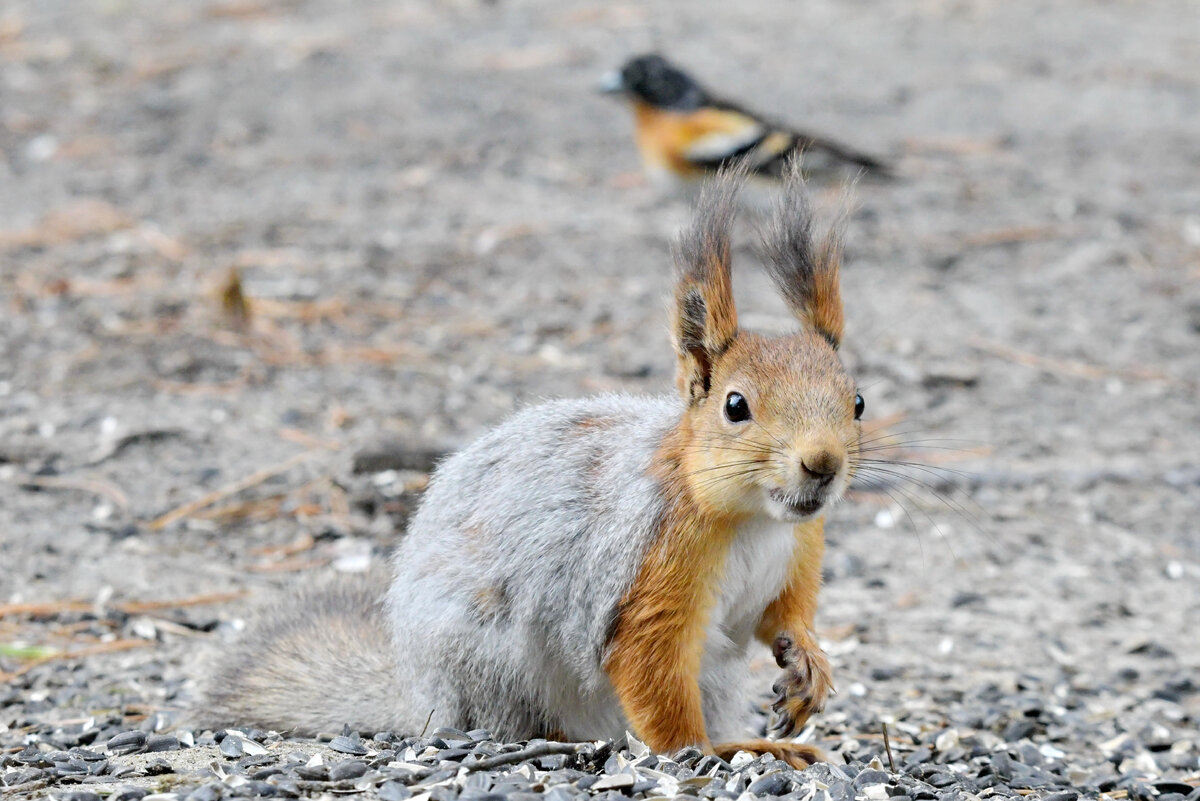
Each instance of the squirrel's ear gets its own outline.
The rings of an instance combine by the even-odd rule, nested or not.
[[[836,349],[842,339],[844,324],[843,309],[840,292],[839,273],[842,249],[841,232],[838,226],[833,227],[817,241],[813,233],[813,218],[798,158],[794,158],[789,165],[785,185],[763,237],[762,248],[763,260],[771,277],[793,313],[801,322],[811,326]]]
[[[737,335],[737,317],[732,293],[730,231],[735,209],[736,195],[743,179],[744,167],[721,170],[715,179],[705,184],[698,200],[692,225],[681,234],[675,248],[676,276],[673,316],[673,336],[678,357],[677,383],[683,396],[691,403],[696,403],[709,393],[713,364],[728,348]]]

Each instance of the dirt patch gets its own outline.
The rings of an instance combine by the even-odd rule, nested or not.
[[[0,742],[9,776],[29,739],[87,746],[124,729],[165,725],[190,696],[200,650],[229,632],[249,601],[331,570],[358,570],[383,559],[416,500],[429,462],[531,400],[612,390],[670,391],[673,365],[664,322],[671,236],[687,209],[640,180],[626,112],[591,92],[600,73],[655,42],[726,94],[892,159],[897,178],[860,183],[847,236],[845,356],[867,399],[867,419],[887,424],[910,479],[863,487],[831,516],[828,579],[820,618],[841,692],[813,731],[826,746],[869,759],[889,719],[900,758],[931,765],[954,747],[944,731],[986,733],[981,749],[1018,755],[1024,742],[1095,790],[1197,775],[1200,647],[1200,405],[1200,49],[1189,4],[932,2],[905,8],[881,2],[636,5],[411,2],[366,7],[322,2],[52,4],[15,0],[0,17],[0,603],[84,600],[87,606],[0,616],[0,670],[13,675],[0,691]],[[748,251],[739,247],[738,295],[745,322],[769,330],[789,323]],[[121,603],[245,592],[227,605],[122,609]],[[250,316],[229,315],[229,271],[239,273]],[[813,189],[828,204],[841,190],[828,182]]]

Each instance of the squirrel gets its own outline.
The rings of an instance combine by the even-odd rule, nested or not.
[[[529,406],[438,466],[393,558],[390,585],[371,579],[308,590],[272,609],[214,668],[197,708],[207,725],[244,725],[311,733],[343,727],[417,735],[427,727],[483,728],[504,739],[594,740],[632,734],[660,753],[690,746],[727,758],[741,750],[770,754],[800,768],[824,758],[816,746],[747,735],[754,715],[746,691],[752,639],[768,644],[783,674],[774,686],[775,737],[793,736],[832,692],[830,665],[813,632],[824,548],[823,514],[841,497],[855,469],[864,402],[836,353],[844,331],[839,279],[841,244],[836,230],[817,236],[798,165],[794,164],[763,237],[763,262],[801,328],[794,334],[771,337],[739,329],[732,291],[730,232],[741,174],[727,169],[703,189],[691,226],[678,237],[671,329],[677,357],[677,395],[657,397],[616,394]]]

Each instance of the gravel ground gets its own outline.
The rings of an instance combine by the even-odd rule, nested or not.
[[[0,781],[12,798],[357,794],[388,799],[688,795],[710,798],[780,795],[819,801],[990,797],[1200,799],[1200,254],[1200,28],[1191,2],[804,2],[650,4],[285,0],[172,3],[8,0],[0,9],[0,667]],[[188,732],[173,725],[192,695],[203,652],[233,637],[254,601],[324,574],[379,565],[414,505],[432,460],[535,398],[670,387],[672,361],[663,321],[670,237],[688,210],[641,179],[624,109],[590,91],[601,72],[654,45],[744,102],[891,158],[896,178],[860,182],[848,234],[846,358],[862,384],[871,430],[890,437],[903,478],[861,488],[833,514],[821,627],[840,693],[805,734],[834,760],[800,774],[769,761],[647,754],[640,743],[504,745],[479,732],[436,731],[421,739],[371,732],[298,741],[263,732]],[[788,322],[748,252],[740,252],[739,299],[747,323],[772,330]],[[250,299],[249,321],[222,310],[221,294],[233,269]],[[813,187],[827,204],[841,191],[837,179]],[[759,664],[764,702],[773,672],[765,652]]]

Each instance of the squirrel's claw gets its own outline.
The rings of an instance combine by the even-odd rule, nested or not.
[[[777,716],[767,735],[775,739],[791,737],[797,734],[813,713],[818,712],[823,708],[823,698],[821,704],[815,703],[816,699],[809,697],[790,697],[773,706]]]
[[[788,736],[788,733],[795,728],[795,723],[790,714],[785,711],[779,713],[774,721],[768,728],[766,733],[768,738],[773,739],[778,739]]]
[[[808,648],[797,647],[789,637],[782,636],[776,640],[774,649],[777,661],[785,667],[784,673],[771,688],[776,695],[769,704],[778,716],[769,730],[769,736],[776,738],[792,736],[800,730],[812,714],[823,710],[826,699],[833,691],[831,672],[827,657],[813,641]]]

